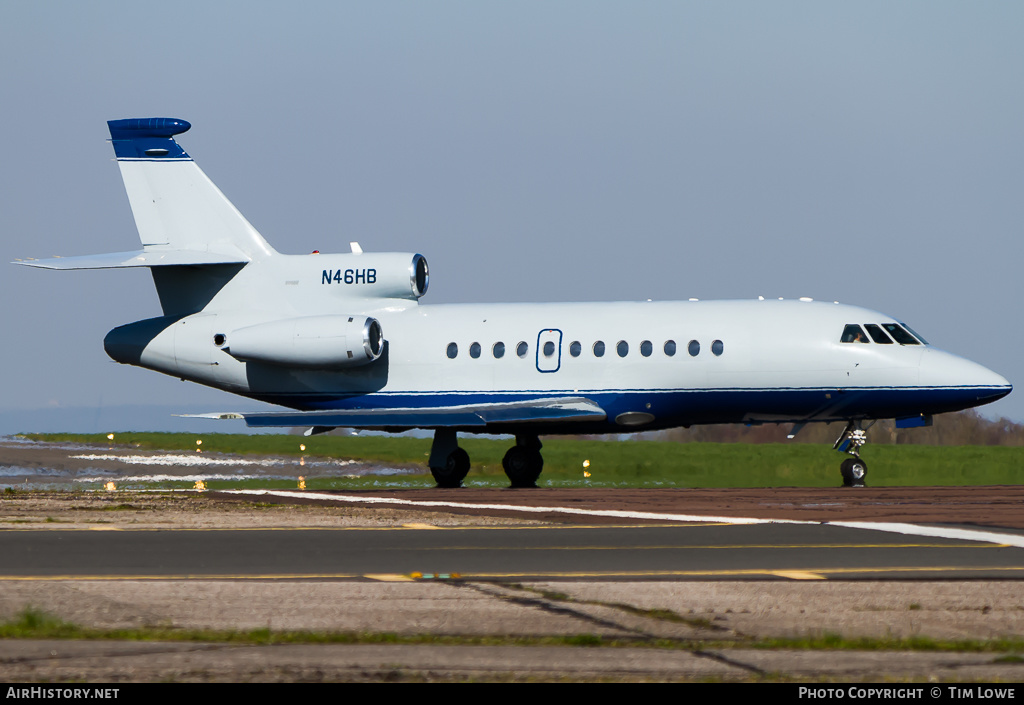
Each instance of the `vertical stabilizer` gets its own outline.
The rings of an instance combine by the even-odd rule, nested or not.
[[[112,142],[141,241],[146,252],[183,250],[241,257],[247,260],[257,260],[274,254],[274,250],[175,141],[173,137],[190,129],[188,121],[169,118],[136,118],[108,121]]]

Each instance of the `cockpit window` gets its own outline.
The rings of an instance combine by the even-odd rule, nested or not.
[[[902,327],[900,325],[893,323],[882,324],[883,328],[901,345],[918,345],[919,341]]]
[[[929,344],[927,340],[911,328],[904,323],[902,323],[902,326],[920,341],[922,344],[927,345]]]
[[[852,343],[856,342],[863,343],[868,343],[870,342],[861,327],[856,324],[847,324],[844,329],[841,339],[841,343]]]
[[[878,325],[874,324],[865,324],[865,327],[875,343],[884,344],[892,344],[892,340],[886,335]]]

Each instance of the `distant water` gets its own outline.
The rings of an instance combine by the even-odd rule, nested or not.
[[[295,483],[300,476],[308,481],[320,478],[343,478],[392,477],[417,474],[413,470],[345,459],[290,457],[242,457],[212,453],[193,453],[150,451],[105,450],[71,443],[42,443],[6,437],[0,439],[0,487],[64,489],[95,487],[108,483],[146,483],[214,481],[281,480]]]
[[[14,411],[10,410],[0,411],[0,437],[23,433],[68,433],[99,434],[133,432],[179,432],[183,433],[274,434],[300,433],[306,429],[282,427],[254,429],[248,428],[243,420],[229,419],[188,418],[180,415],[218,412],[283,411],[282,407],[267,405],[258,409],[250,407],[246,399],[235,404],[196,406],[135,405],[92,408],[87,407],[38,409]],[[429,431],[412,430],[403,434],[385,434],[430,437]],[[359,435],[379,435],[375,432],[362,431]]]
[[[157,432],[224,433],[250,434],[257,432],[247,428],[244,421],[188,418],[182,418],[179,414],[192,414],[227,411],[249,411],[244,402],[223,408],[136,405],[89,408],[85,407],[64,407],[24,410],[0,410],[0,436],[7,436],[19,433],[62,433]],[[260,429],[259,433],[281,433],[289,430],[279,428],[266,430]]]

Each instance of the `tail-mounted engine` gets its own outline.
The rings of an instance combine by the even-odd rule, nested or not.
[[[238,360],[249,362],[259,362],[285,366],[315,368],[335,368],[359,366],[372,362],[380,357],[384,343],[381,326],[376,319],[364,316],[326,315],[282,320],[245,327],[228,334],[222,343],[223,349]]]
[[[420,254],[390,253],[355,253],[345,254],[320,255],[312,260],[319,269],[320,286],[348,297],[381,298],[416,300],[425,295],[429,281],[429,273],[426,259]]]

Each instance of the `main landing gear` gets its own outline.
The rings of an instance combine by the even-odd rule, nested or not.
[[[502,466],[511,483],[512,488],[527,488],[536,487],[536,482],[543,468],[543,460],[540,450],[542,446],[537,435],[521,434],[516,434],[516,445],[509,449],[502,460]]]
[[[458,446],[456,431],[448,429],[436,429],[434,435],[428,465],[438,487],[443,488],[460,488],[470,468],[470,459],[467,452]],[[536,435],[528,434],[516,434],[516,443],[504,456],[502,464],[513,488],[523,488],[536,487],[536,482],[543,468],[543,459],[540,452],[542,445]]]
[[[862,422],[858,420],[852,420],[847,425],[844,431],[834,445],[834,449],[841,452],[845,452],[852,456],[843,461],[840,467],[844,487],[865,487],[865,481],[867,465],[859,456],[859,449],[867,442],[866,429],[873,425],[873,420],[866,427],[862,427]]]
[[[460,487],[470,468],[470,459],[468,453],[458,446],[456,431],[448,429],[436,429],[428,462],[431,472],[439,488],[456,488]]]

